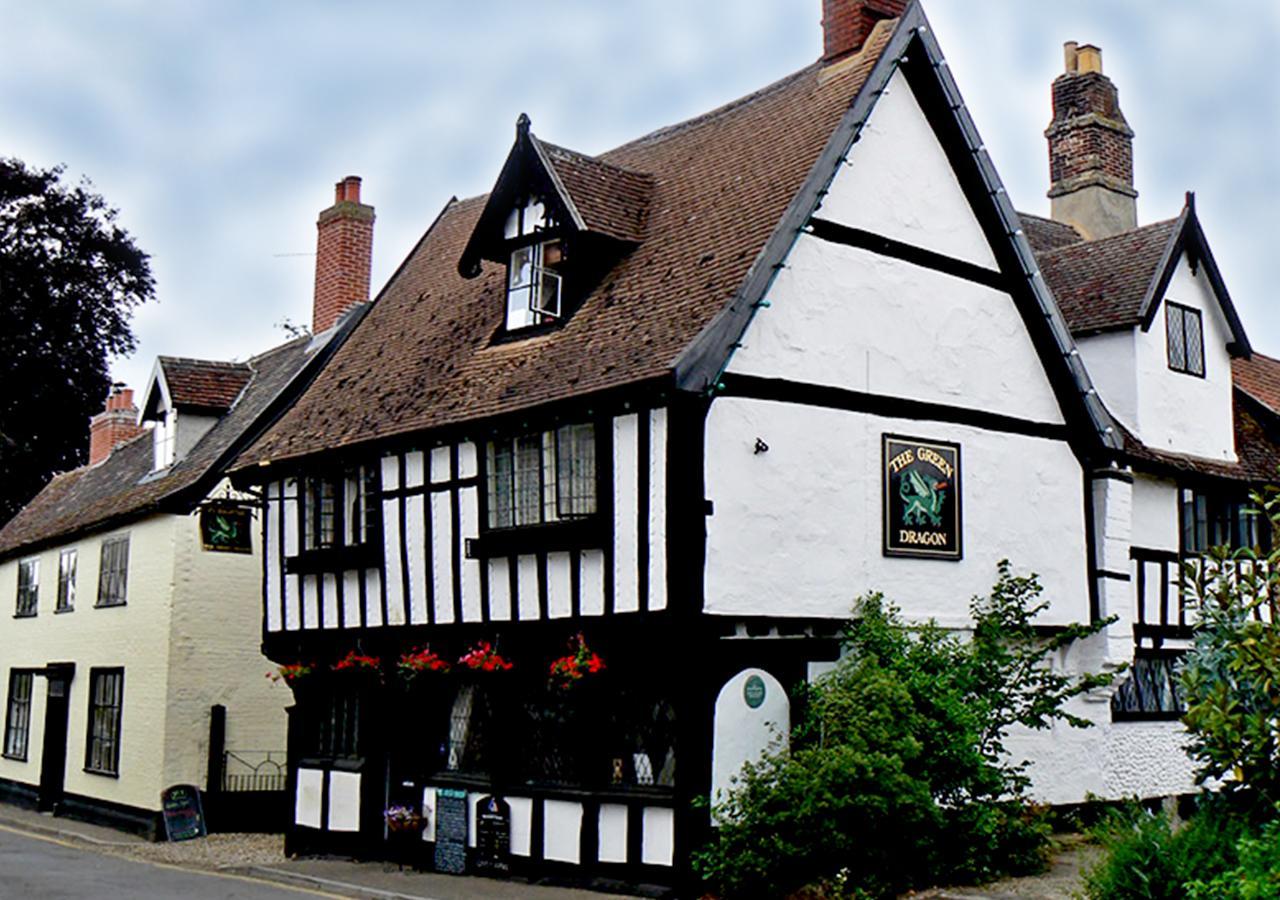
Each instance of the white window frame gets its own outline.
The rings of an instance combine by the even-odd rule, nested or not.
[[[35,617],[38,612],[39,586],[39,557],[31,557],[19,561],[17,573],[17,588],[15,608],[15,617]]]
[[[556,321],[562,317],[562,275],[544,265],[544,252],[549,245],[557,244],[563,247],[558,238],[537,243],[523,245],[514,249],[509,259],[506,287],[506,328],[510,331]]]
[[[580,422],[563,425],[553,429],[516,435],[488,442],[486,450],[487,529],[494,530],[535,526],[582,519],[596,514],[599,509],[598,482],[598,448],[595,422]]]
[[[57,594],[55,612],[69,612],[74,610],[75,606],[77,570],[78,566],[78,549],[70,548],[61,550],[59,556],[59,566]]]

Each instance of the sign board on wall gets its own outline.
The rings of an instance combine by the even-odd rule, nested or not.
[[[959,560],[962,555],[961,507],[961,470],[960,445],[885,434],[883,438],[883,548],[885,555]]]
[[[200,526],[203,549],[211,551],[242,553],[251,553],[251,516],[248,507],[225,505],[211,505],[200,509]]]

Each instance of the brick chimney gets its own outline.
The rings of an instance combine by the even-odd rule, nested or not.
[[[138,411],[133,402],[133,390],[115,386],[106,402],[105,409],[90,420],[90,438],[89,465],[96,465],[107,459],[116,447],[145,431],[137,422]]]
[[[908,4],[908,0],[823,0],[823,14],[824,50],[822,58],[823,63],[831,63],[859,51],[877,22],[881,20],[900,17]]]
[[[1134,135],[1120,110],[1116,86],[1103,74],[1101,49],[1068,41],[1064,46],[1065,72],[1052,83],[1053,120],[1045,133],[1049,146],[1051,184],[1049,192],[1052,219],[1074,225],[1087,239],[1096,239],[1137,228],[1136,192],[1134,185],[1132,142]]]
[[[318,232],[312,331],[318,333],[329,330],[346,310],[369,299],[374,215],[374,207],[360,203],[361,177],[349,176],[336,184],[334,205],[320,213],[317,223]]]

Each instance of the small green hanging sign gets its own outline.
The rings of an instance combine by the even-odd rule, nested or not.
[[[961,506],[961,471],[960,448],[959,444],[888,435],[883,435],[883,479],[884,553],[888,556],[935,558],[958,560],[962,555]]]
[[[252,552],[251,535],[251,515],[248,507],[225,505],[204,506],[200,511],[200,526],[203,549],[211,551],[248,554]]]

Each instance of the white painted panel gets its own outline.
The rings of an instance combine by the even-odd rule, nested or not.
[[[1137,472],[1132,487],[1132,513],[1131,538],[1133,546],[1178,551],[1181,545],[1179,504],[1177,483],[1172,480],[1159,479]]]
[[[450,447],[438,447],[431,450],[430,469],[431,483],[441,483],[451,480]]]
[[[803,382],[1004,414],[1037,422],[1062,424],[1064,417],[1046,372],[1013,299],[1001,291],[866,250],[828,242],[802,234],[767,295],[772,305],[757,312],[729,366],[729,372]]]
[[[936,618],[945,627],[966,627],[970,597],[989,593],[1000,559],[1011,559],[1019,572],[1038,572],[1049,607],[1036,622],[1049,625],[1089,619],[1083,480],[1081,465],[1066,442],[989,431],[950,423],[898,419],[773,402],[719,398],[712,404],[707,423],[707,497],[714,502],[714,515],[707,518],[706,610],[712,614],[847,618],[855,596],[881,589],[912,619]],[[884,433],[960,443],[963,560],[891,558],[882,555],[881,443]],[[1035,509],[1034,527],[1011,527],[1011,523],[1027,523],[1027,509]],[[756,436],[770,444],[768,453],[753,453]]]
[[[657,807],[645,807],[642,816],[642,848],[641,861],[647,865],[656,865],[669,866],[673,864],[674,856],[674,812],[671,808]]]
[[[598,550],[584,550],[581,554],[580,603],[581,614],[585,616],[593,616],[604,615],[604,570],[605,560],[603,552]]]
[[[653,610],[665,609],[667,604],[666,530],[667,494],[667,409],[662,408],[652,411],[650,438],[649,556],[649,608]]]
[[[320,624],[319,613],[319,577],[314,574],[303,575],[301,584],[302,590],[302,628],[307,629],[318,628]]]
[[[627,844],[628,810],[626,805],[604,803],[599,806],[598,851],[599,862],[612,863],[625,863],[627,859]]]
[[[430,493],[430,512],[432,519],[432,564],[435,622],[445,624],[454,622],[453,592],[452,518],[448,492]],[[439,449],[432,451],[432,475],[433,481],[438,471],[436,464]],[[446,455],[445,464],[446,469],[449,461]]]
[[[328,831],[353,832],[359,830],[360,808],[360,794],[361,774],[349,772],[331,771],[329,775],[329,808]]]
[[[579,863],[580,849],[580,836],[583,812],[582,803],[548,799],[544,801],[544,858],[548,860],[575,863]]]
[[[525,797],[506,797],[511,812],[510,829],[510,845],[512,854],[527,857],[531,855],[532,822],[532,812],[533,800]]]
[[[380,575],[379,569],[366,569],[365,574],[366,598],[366,620],[368,627],[380,627],[383,623]]]
[[[322,818],[322,802],[324,774],[322,770],[299,768],[297,775],[297,787],[295,799],[295,824],[316,829],[321,828]]]
[[[638,511],[638,416],[634,414],[615,418],[613,431],[614,499],[614,612],[631,612],[639,609],[638,590],[637,518]]]
[[[268,632],[277,632],[283,629],[283,619],[280,574],[282,563],[282,547],[279,537],[279,526],[283,505],[280,501],[280,482],[268,484],[266,491],[267,501],[264,506],[263,525],[264,538],[262,551],[266,562],[264,591],[266,625]]]
[[[423,840],[433,842],[435,838],[436,814],[436,788],[429,786],[423,790],[422,813],[425,819],[423,830]]]
[[[857,143],[853,145],[824,198],[817,216],[886,236],[993,270],[998,269],[992,250],[942,148],[903,75],[897,71],[875,105]]]
[[[533,555],[522,555],[517,558],[517,573],[518,617],[522,620],[533,620],[539,618],[538,586],[537,571],[537,558]]]
[[[547,564],[548,615],[552,619],[569,617],[572,613],[571,556],[564,552],[548,553]]]
[[[405,487],[410,488],[421,486],[424,482],[425,470],[425,459],[423,451],[413,451],[406,454],[406,468]]]
[[[475,478],[478,474],[477,445],[472,442],[464,442],[459,445],[459,479]]]
[[[509,567],[507,557],[490,559],[489,564],[489,614],[492,621],[509,621],[512,617],[511,598],[509,576]]]
[[[343,615],[346,628],[352,628],[359,627],[361,619],[359,584],[360,574],[358,570],[348,570],[342,574],[344,578],[343,587]]]
[[[395,499],[383,501],[384,568],[386,575],[387,613],[387,625],[403,625],[405,619],[404,608],[399,501]],[[384,474],[387,467],[384,459]]]
[[[712,760],[711,801],[718,804],[722,793],[731,789],[733,780],[748,761],[754,761],[768,751],[787,748],[791,724],[789,698],[779,681],[766,670],[749,667],[729,679],[721,689],[715,702]],[[748,681],[759,679],[765,694],[757,707],[752,707],[747,701],[745,689]]]
[[[410,624],[424,624],[428,622],[427,607],[427,579],[425,533],[425,510],[426,502],[423,495],[414,495],[406,498],[406,519],[405,530],[408,553],[410,596]]]
[[[321,576],[322,589],[322,610],[323,614],[322,627],[330,629],[339,627],[338,600],[338,591],[337,576],[332,573],[326,573]]]
[[[396,490],[400,488],[399,475],[399,456],[392,455],[381,458],[381,485],[382,489],[387,491]]]
[[[284,532],[284,554],[286,558],[296,556],[299,550],[297,492],[300,487],[295,479],[282,484],[285,534]],[[285,580],[285,629],[290,631],[301,629],[301,613],[300,602],[301,580],[298,574],[287,574]]]
[[[464,551],[462,562],[461,584],[462,592],[462,608],[464,621],[477,622],[482,620],[482,599],[480,589],[480,560],[466,558]],[[473,487],[460,490],[459,494],[460,508],[460,545],[465,552],[465,541],[469,538],[473,539],[478,537],[479,532],[478,489]]]

